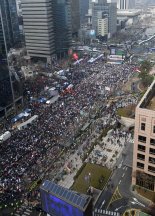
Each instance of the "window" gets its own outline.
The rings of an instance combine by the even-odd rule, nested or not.
[[[149,157],[149,163],[155,164],[155,158]]]
[[[155,124],[153,127],[153,133],[155,133]]]
[[[138,152],[137,157],[137,159],[141,160],[145,160],[145,155],[139,154]]]
[[[155,139],[150,138],[152,139],[150,139],[150,144],[153,145],[155,145]]]
[[[143,142],[141,143],[146,143],[146,137],[139,135],[138,137],[138,141]]]
[[[155,172],[155,167],[149,166],[148,167],[148,171],[153,172]]]
[[[150,148],[150,154],[155,154],[155,149]]]
[[[139,144],[138,146],[138,150],[144,152],[145,152],[146,147]]]
[[[141,123],[141,130],[144,131],[145,131],[145,123]]]
[[[144,164],[139,162],[137,162],[137,167],[141,169],[144,169]]]

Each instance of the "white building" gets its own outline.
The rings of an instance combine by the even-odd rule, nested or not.
[[[103,17],[105,18],[98,19],[98,35],[104,36],[108,35],[108,18],[107,17]]]
[[[117,8],[123,10],[131,9],[135,9],[135,0],[117,0]]]

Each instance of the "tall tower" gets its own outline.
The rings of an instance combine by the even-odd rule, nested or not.
[[[51,59],[52,56],[55,51],[54,44],[53,20],[52,5],[52,0],[22,0],[22,10],[24,26],[25,37],[27,52],[29,56],[34,57],[39,57],[47,59]]]
[[[79,0],[71,0],[71,14],[72,30],[72,35],[73,37],[78,35],[78,32],[80,28],[80,9]]]
[[[18,20],[17,10],[16,5],[16,1],[14,0],[2,0],[0,1],[1,11],[1,16],[3,19],[3,26],[4,24],[3,34],[0,35],[0,49],[4,49],[3,50],[5,54],[4,41],[4,34],[5,34],[7,50],[9,51],[9,49],[20,42],[20,36]],[[0,32],[2,32],[2,23],[1,23],[1,27]],[[0,21],[1,22],[2,22],[2,20]]]
[[[68,51],[72,43],[72,31],[71,12],[71,0],[62,0],[60,1],[56,0],[52,0],[53,4],[53,14],[54,26],[55,44],[55,51],[57,55],[59,55],[63,54]]]

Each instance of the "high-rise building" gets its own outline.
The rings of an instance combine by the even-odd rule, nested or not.
[[[51,61],[52,56],[68,50],[71,45],[72,38],[71,13],[71,0],[63,0],[59,1],[55,0],[22,0],[22,9],[24,28],[25,37],[27,52],[29,56],[34,57],[39,57],[47,59],[49,61]]]
[[[101,37],[106,36],[108,35],[108,20],[107,16],[104,16],[103,14],[102,18],[98,19],[98,27],[97,31],[98,35],[103,36]]]
[[[88,13],[89,5],[89,0],[84,0],[86,1],[80,0],[80,22],[81,24],[85,22],[86,20],[86,14]]]
[[[123,10],[134,9],[135,7],[135,0],[117,0],[117,8]]]
[[[136,108],[135,123],[134,141],[133,158],[132,184],[141,186],[150,190],[155,191],[155,80],[148,89]]]
[[[108,33],[110,37],[115,33],[116,33],[117,27],[117,8],[116,3],[107,3],[107,0],[98,0],[97,2],[93,2],[92,5],[92,27],[96,32],[97,34],[98,19],[101,19],[103,15],[103,14],[107,16],[108,20]]]
[[[27,51],[28,55],[32,57],[40,57],[48,59],[51,59],[52,56],[55,51],[54,42],[53,20],[52,5],[52,1],[50,0],[22,0],[22,9],[24,28],[25,38]]]
[[[74,36],[78,36],[78,32],[80,28],[80,5],[79,0],[71,0],[71,16],[72,30],[72,34],[73,38]]]
[[[59,1],[55,0],[52,0],[53,9],[53,13],[54,27],[53,29],[55,38],[55,52],[58,56],[60,53],[60,55],[68,51],[72,43],[72,31],[71,12],[71,1],[69,0],[63,0]]]
[[[13,101],[14,103],[16,99],[18,99],[19,93],[18,88],[17,90],[18,85],[16,81],[15,80],[13,81],[14,77],[10,72],[9,70],[7,56],[9,49],[13,47],[17,44],[18,44],[20,40],[19,33],[18,21],[16,7],[16,2],[13,0],[3,0],[1,1],[0,2],[0,117],[6,113],[6,107],[13,105]],[[17,98],[14,93],[14,86],[17,91]]]
[[[10,48],[14,46],[20,42],[20,37],[18,21],[17,10],[16,5],[16,1],[14,0],[2,0],[0,1],[1,11],[1,16],[3,20],[3,25],[4,27],[2,32],[2,24],[1,22],[0,25],[0,49],[3,49],[5,54],[4,41],[4,33],[5,35],[6,43],[8,52]],[[0,21],[2,22],[2,20]]]

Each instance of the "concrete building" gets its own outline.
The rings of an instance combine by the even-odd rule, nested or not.
[[[25,40],[26,42],[27,54],[32,57],[38,57],[45,58],[50,61],[50,60],[52,56],[55,51],[54,42],[53,19],[52,6],[52,1],[50,0],[22,0],[22,10],[24,26]]]
[[[129,10],[117,10],[117,20],[121,21],[126,19],[127,21],[126,20],[126,25],[130,25],[135,24],[139,21],[139,16],[141,13],[141,11],[136,9],[131,9]]]
[[[123,10],[131,9],[135,9],[135,0],[117,0],[117,8]]]
[[[116,3],[107,3],[107,0],[98,0],[97,4],[96,2],[93,2],[92,5],[92,30],[93,28],[96,32],[97,34],[98,19],[101,19],[103,15],[107,15],[108,19],[108,33],[110,38],[115,32],[116,34],[117,28],[117,8]]]
[[[133,185],[138,185],[153,191],[155,191],[155,80],[148,89],[147,91],[136,108],[135,125],[134,141],[133,160],[132,182]]]
[[[108,18],[105,16],[104,16],[100,19],[98,19],[98,30],[97,31],[98,35],[103,36],[109,35],[108,34]]]
[[[78,36],[78,32],[80,28],[80,4],[79,0],[71,0],[71,18],[72,30],[72,34],[73,38],[74,36],[76,37]]]

